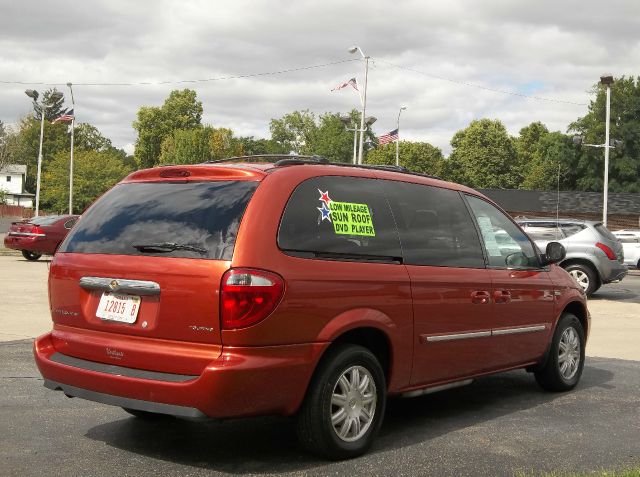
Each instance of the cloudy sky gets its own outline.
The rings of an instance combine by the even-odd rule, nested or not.
[[[360,105],[356,91],[349,89],[331,93],[331,88],[354,76],[363,81],[364,62],[346,51],[350,45],[359,45],[372,60],[369,76],[367,113],[379,118],[373,129],[380,134],[395,128],[399,106],[406,105],[401,124],[401,138],[431,142],[448,154],[452,135],[476,117],[500,118],[512,134],[537,119],[553,130],[565,131],[569,123],[585,113],[600,74],[611,71],[615,76],[640,74],[640,3],[636,0],[602,2],[569,0],[516,1],[512,0],[382,1],[354,2],[323,0],[147,1],[104,0],[40,2],[31,0],[0,0],[0,121],[11,124],[30,111],[30,102],[23,92],[28,86],[43,91],[53,84],[74,83],[77,121],[93,123],[118,146],[132,152],[136,136],[131,124],[140,105],[160,105],[172,89],[188,87],[196,90],[204,108],[203,123],[232,128],[237,135],[269,136],[269,120],[295,110],[344,112]],[[339,62],[346,62],[285,73],[233,78],[228,77],[269,73]],[[86,83],[130,83],[126,85],[90,85]],[[180,80],[213,80],[180,84]]]

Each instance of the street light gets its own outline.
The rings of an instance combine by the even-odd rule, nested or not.
[[[358,129],[356,124],[352,128],[348,127],[352,125],[352,119],[350,115],[343,115],[339,117],[345,126],[347,131],[354,131],[353,150],[353,164],[356,164],[357,160],[357,135]]]
[[[605,155],[604,175],[603,198],[603,225],[607,227],[608,191],[609,159],[609,149],[622,146],[623,142],[619,140],[613,140],[610,146],[610,100],[611,86],[614,82],[613,76],[609,74],[601,75],[599,84],[606,86],[606,108],[605,131],[605,144],[589,144],[583,143],[583,136],[574,136],[573,139],[574,144],[589,147],[604,148]]]
[[[71,215],[73,212],[73,178],[74,156],[74,140],[75,118],[75,104],[73,92],[72,87],[72,83],[68,81],[67,85],[69,88],[71,97],[72,105],[73,115],[71,123],[71,143],[70,156],[69,179],[69,214]]]
[[[399,159],[399,138],[400,122],[400,118],[402,111],[407,109],[407,107],[405,106],[401,106],[399,110],[398,118],[397,123],[397,128],[398,138],[396,141],[396,166],[400,166]]]
[[[368,72],[369,56],[365,55],[359,46],[353,46],[348,49],[349,53],[354,54],[358,51],[365,60],[365,72],[364,89],[362,107],[362,112],[361,119],[359,149],[358,154],[358,158],[357,163],[362,165],[363,153],[363,146],[364,136],[365,122],[366,106],[367,90]]]
[[[42,155],[43,141],[44,123],[46,108],[50,106],[63,97],[63,94],[55,90],[49,97],[49,104],[45,103],[44,100],[40,103],[37,102],[39,95],[37,91],[30,89],[25,90],[25,94],[32,99],[36,109],[40,111],[41,121],[39,151],[37,163],[37,174],[36,195],[35,216],[39,216],[39,201],[40,193],[41,175]]]

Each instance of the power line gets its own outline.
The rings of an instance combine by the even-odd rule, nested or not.
[[[356,58],[342,60],[326,63],[286,69],[274,71],[249,74],[233,75],[201,79],[178,80],[172,81],[142,82],[95,83],[72,82],[74,86],[144,86],[174,84],[183,84],[209,82],[218,81],[276,75],[284,74],[294,72],[321,68],[360,60]],[[34,82],[24,81],[12,81],[0,80],[0,84],[29,85],[62,86],[66,86],[67,83]]]
[[[496,93],[514,96],[541,101],[575,105],[584,106],[588,106],[588,104],[565,100],[528,95],[512,91],[498,89],[467,82],[430,74],[424,72],[416,69],[395,64],[385,60],[377,59],[376,57],[375,61],[384,63],[395,68],[412,72],[434,79],[436,79],[460,85],[488,91]]]

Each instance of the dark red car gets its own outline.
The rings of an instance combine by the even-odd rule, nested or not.
[[[4,239],[4,244],[5,248],[20,250],[25,259],[32,261],[38,260],[43,255],[53,255],[60,244],[77,220],[79,216],[75,215],[54,215],[50,216],[40,216],[25,220],[12,223],[8,232]]]
[[[519,368],[533,372],[541,387],[555,391],[571,390],[580,380],[590,322],[584,292],[565,270],[553,264],[564,257],[564,247],[553,241],[542,255],[514,221],[486,197],[469,188],[400,169],[332,164],[319,158],[285,156],[265,165],[246,158],[228,163],[161,167],[132,173],[90,207],[60,247],[50,266],[49,291],[54,330],[34,341],[35,358],[47,387],[74,396],[117,406],[140,418],[163,414],[193,418],[227,418],[268,414],[295,415],[302,446],[332,459],[359,455],[369,447],[382,423],[387,395],[410,397],[468,384],[478,376]]]

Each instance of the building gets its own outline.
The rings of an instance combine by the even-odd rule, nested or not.
[[[6,204],[32,208],[34,200],[35,194],[26,192],[24,188],[26,180],[27,169],[27,165],[8,164],[0,169],[0,190],[4,191]]]

